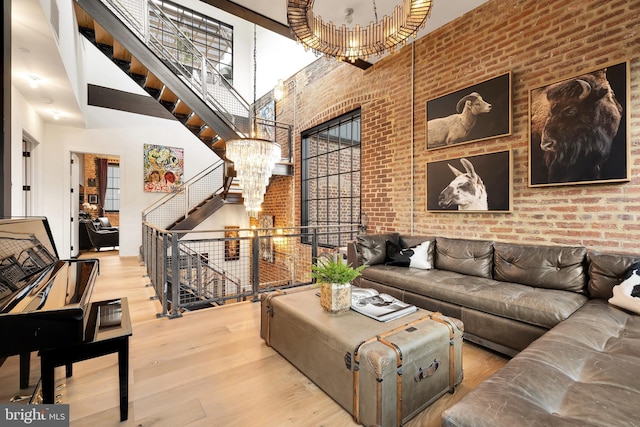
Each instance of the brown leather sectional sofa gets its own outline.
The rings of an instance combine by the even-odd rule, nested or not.
[[[608,303],[613,287],[640,256],[610,254],[587,250],[583,247],[541,246],[439,237],[408,236],[393,234],[359,236],[348,248],[348,260],[354,264],[368,263],[357,285],[374,288],[421,307],[461,319],[464,323],[466,339],[515,357],[502,369],[442,414],[443,426],[624,426],[637,425],[636,407],[640,400],[640,317]],[[403,248],[410,248],[429,240],[428,259],[432,269],[420,269],[388,265],[387,250],[390,244]]]

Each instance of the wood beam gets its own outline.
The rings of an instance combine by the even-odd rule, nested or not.
[[[238,17],[293,40],[296,40],[295,35],[288,25],[283,24],[231,1],[225,0],[199,0],[205,3]]]

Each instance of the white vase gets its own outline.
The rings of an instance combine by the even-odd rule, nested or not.
[[[349,310],[351,306],[351,283],[324,283],[321,285],[320,298],[320,302],[323,309],[328,312],[336,314],[345,312]]]

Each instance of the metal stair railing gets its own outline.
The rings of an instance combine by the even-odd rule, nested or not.
[[[162,228],[166,228],[182,217],[188,217],[190,211],[209,197],[213,195],[219,194],[224,191],[224,173],[225,165],[223,160],[212,165],[199,173],[184,183],[176,192],[167,194],[142,211],[142,221],[147,222]]]
[[[141,7],[133,7],[129,4],[125,6],[121,0],[99,0],[104,4],[152,50],[179,77],[213,109],[241,137],[247,137],[250,133],[253,119],[251,106],[235,89],[208,59],[152,0],[142,0]],[[132,13],[131,9],[135,9],[136,16]],[[171,50],[165,46],[172,46]]]
[[[186,309],[212,303],[224,304],[226,299],[234,298],[238,301],[242,300],[240,282],[238,278],[218,267],[211,265],[211,260],[190,248],[185,243],[179,243],[179,281],[173,281],[171,274],[172,268],[171,257],[168,257],[167,271],[169,272],[167,279],[171,284],[176,283],[179,287],[178,295],[179,301],[172,302]],[[229,292],[228,287],[235,288],[233,292]]]

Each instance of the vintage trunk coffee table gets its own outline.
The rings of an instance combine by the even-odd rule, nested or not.
[[[420,309],[416,312],[386,323],[376,321],[353,311],[341,314],[331,314],[321,309],[317,287],[268,293],[261,297],[261,337],[352,415],[356,421],[365,425],[400,426],[445,393],[453,392],[462,379],[462,323],[458,320]]]

